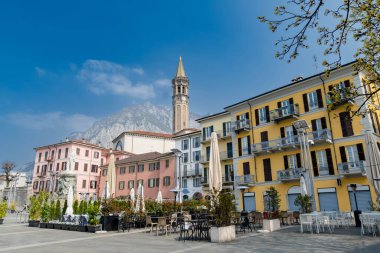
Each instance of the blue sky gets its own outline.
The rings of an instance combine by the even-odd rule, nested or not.
[[[274,41],[281,35],[270,32],[267,27],[257,21],[257,16],[273,14],[273,5],[278,1],[260,1],[242,0],[236,1],[218,0],[112,1],[70,1],[19,1],[0,2],[0,161],[13,160],[19,165],[34,159],[33,147],[56,142],[66,137],[70,132],[86,130],[95,120],[118,112],[128,105],[149,101],[155,104],[171,105],[171,93],[170,82],[175,72],[179,56],[182,55],[186,72],[190,80],[190,110],[201,115],[219,112],[226,106],[268,90],[288,83],[293,77],[310,75],[324,70],[313,62],[314,54],[322,61],[322,49],[314,48],[304,52],[298,59],[290,64],[276,59]],[[354,49],[350,44],[344,52],[344,62],[351,61]]]

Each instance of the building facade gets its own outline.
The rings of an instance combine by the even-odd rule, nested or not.
[[[176,149],[180,151],[180,155],[178,160],[176,184],[181,190],[179,197],[179,201],[193,199],[202,198],[203,194],[201,182],[202,178],[201,153],[201,131],[197,129],[184,129],[177,133],[174,138],[176,143]]]
[[[115,197],[128,197],[132,188],[134,189],[136,196],[137,194],[137,190],[140,183],[144,186],[144,199],[151,199],[155,200],[157,197],[159,189],[161,191],[163,199],[173,199],[174,195],[170,190],[175,189],[175,179],[176,155],[172,152],[164,153],[150,152],[148,153],[140,154],[116,161],[115,163],[116,175],[116,192]],[[102,171],[100,181],[100,188],[99,192],[100,196],[104,196],[105,185],[107,180],[108,166],[104,164],[101,168]]]
[[[180,57],[175,77],[172,80],[172,91],[173,93],[172,97],[173,113],[173,134],[178,132],[189,127],[189,82],[188,78],[185,73],[184,68],[182,61],[182,57]]]
[[[377,113],[371,113],[363,117],[353,117],[352,122],[346,108],[350,107],[354,110],[364,101],[365,97],[352,101],[345,99],[344,94],[345,88],[354,87],[362,94],[366,94],[366,87],[363,74],[353,76],[354,70],[351,63],[331,72],[327,79],[323,73],[297,81],[274,90],[224,108],[228,113],[232,128],[231,135],[233,155],[234,183],[235,197],[239,200],[238,207],[248,211],[255,210],[262,211],[267,209],[266,193],[270,186],[276,187],[281,197],[280,210],[299,210],[294,204],[294,200],[300,193],[299,181],[301,174],[305,173],[305,162],[309,164],[312,181],[314,186],[311,193],[314,197],[317,210],[335,210],[346,211],[355,210],[355,206],[351,184],[359,184],[357,193],[359,209],[366,210],[370,207],[370,202],[376,201],[376,195],[366,176],[366,169],[367,165],[365,135],[372,132],[379,142],[379,122]],[[307,144],[310,150],[306,158],[302,159],[300,147],[301,137],[292,124],[299,120],[305,120],[309,128],[306,130]],[[212,129],[206,130],[209,126],[219,125],[220,114],[199,120],[207,136]],[[330,91],[340,91],[341,100],[334,101]],[[202,144],[206,149],[207,156],[207,144]]]

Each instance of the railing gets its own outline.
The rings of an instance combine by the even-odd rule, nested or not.
[[[234,181],[234,176],[232,175],[228,175],[230,176],[225,177],[227,176],[222,177],[222,182],[225,183],[233,183]]]
[[[299,116],[299,108],[298,104],[288,104],[290,105],[286,106],[272,110],[271,112],[270,110],[270,119],[273,121],[278,121],[294,116]]]
[[[208,184],[208,177],[206,176],[202,176],[201,179],[201,184]]]
[[[239,184],[250,184],[254,183],[254,175],[248,174],[249,175],[235,176],[235,181]]]
[[[365,167],[365,161],[357,161],[353,162],[349,162],[343,163],[338,164],[338,171],[340,175],[358,174],[362,174],[364,175],[366,174]]]
[[[184,170],[183,177],[193,177],[202,176],[202,173],[201,172],[194,169],[185,171]]]
[[[222,151],[224,152],[220,152],[220,160],[225,160],[232,159],[233,157],[233,152],[231,151]]]
[[[319,172],[319,176],[325,176],[329,175],[329,170],[328,165],[320,165],[318,166]]]
[[[340,88],[339,90],[333,91],[334,95],[331,95],[331,92],[328,92],[327,96],[326,94],[326,98],[327,106],[334,106],[332,107],[338,106],[347,102],[351,100],[352,98],[351,94],[350,96],[350,91],[346,88]]]
[[[234,127],[233,127],[235,131],[245,130],[249,131],[251,127],[250,120],[248,119],[242,119],[234,122]]]
[[[289,169],[278,171],[277,170],[277,174],[278,180],[283,181],[299,179],[302,173],[302,169],[300,168],[291,168],[293,169]]]
[[[332,139],[331,134],[331,130],[329,129],[322,129],[320,130],[314,131],[307,134],[309,136],[307,136],[309,140],[318,141],[323,141],[330,140]]]

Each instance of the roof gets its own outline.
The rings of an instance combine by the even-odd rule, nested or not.
[[[293,82],[275,89],[255,96],[242,101],[231,105],[224,108],[226,110],[232,107],[239,106],[237,105],[243,104],[251,100],[258,98],[276,91],[278,91],[285,88],[301,83],[307,80],[313,79],[313,78],[321,76],[321,75],[326,73],[325,71],[314,75],[295,82]],[[349,66],[356,62],[357,61],[353,61],[348,63],[347,63],[331,70],[332,71],[334,71],[340,68]],[[197,122],[199,120],[198,118]]]
[[[176,75],[176,77],[186,77],[186,75],[184,69],[183,63],[182,61],[182,57],[180,56],[178,65]]]
[[[164,153],[154,152],[150,152],[148,153],[138,154],[115,162],[115,164],[123,164],[140,162],[150,160],[154,160],[163,157],[173,155],[175,154],[172,152]]]
[[[86,141],[87,140],[65,140],[67,141],[62,141],[58,143],[52,144],[36,147],[34,148],[35,150],[45,148],[54,147],[62,145],[71,144],[78,144],[86,146],[91,147],[97,148],[103,150],[107,150],[107,149],[99,145],[94,144]]]
[[[195,120],[198,122],[203,121],[208,119],[211,118],[225,114],[227,114],[230,112],[224,111],[223,112],[215,113],[217,114],[208,115],[198,119]]]
[[[114,141],[120,138],[119,137],[126,134],[133,135],[138,135],[154,137],[159,138],[173,138],[174,136],[173,134],[163,133],[154,132],[144,131],[125,131],[127,132],[123,132],[116,137],[112,142],[116,142]]]
[[[183,129],[173,134],[174,137],[177,137],[189,134],[193,134],[194,133],[199,132],[202,130],[195,128],[185,128],[187,129]]]

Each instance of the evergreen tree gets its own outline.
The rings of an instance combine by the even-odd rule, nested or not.
[[[74,214],[78,214],[79,205],[78,207],[79,204],[77,199],[76,199],[73,204],[72,209],[73,207],[73,212]]]
[[[68,206],[67,201],[68,200],[65,200],[62,212],[62,214],[63,216],[66,212]]]
[[[54,200],[51,200],[50,205],[49,220],[54,220],[55,218],[55,212],[56,214],[55,209],[56,208]]]
[[[56,220],[60,220],[61,216],[61,209],[60,200],[57,200],[56,204],[55,213],[55,218]]]

